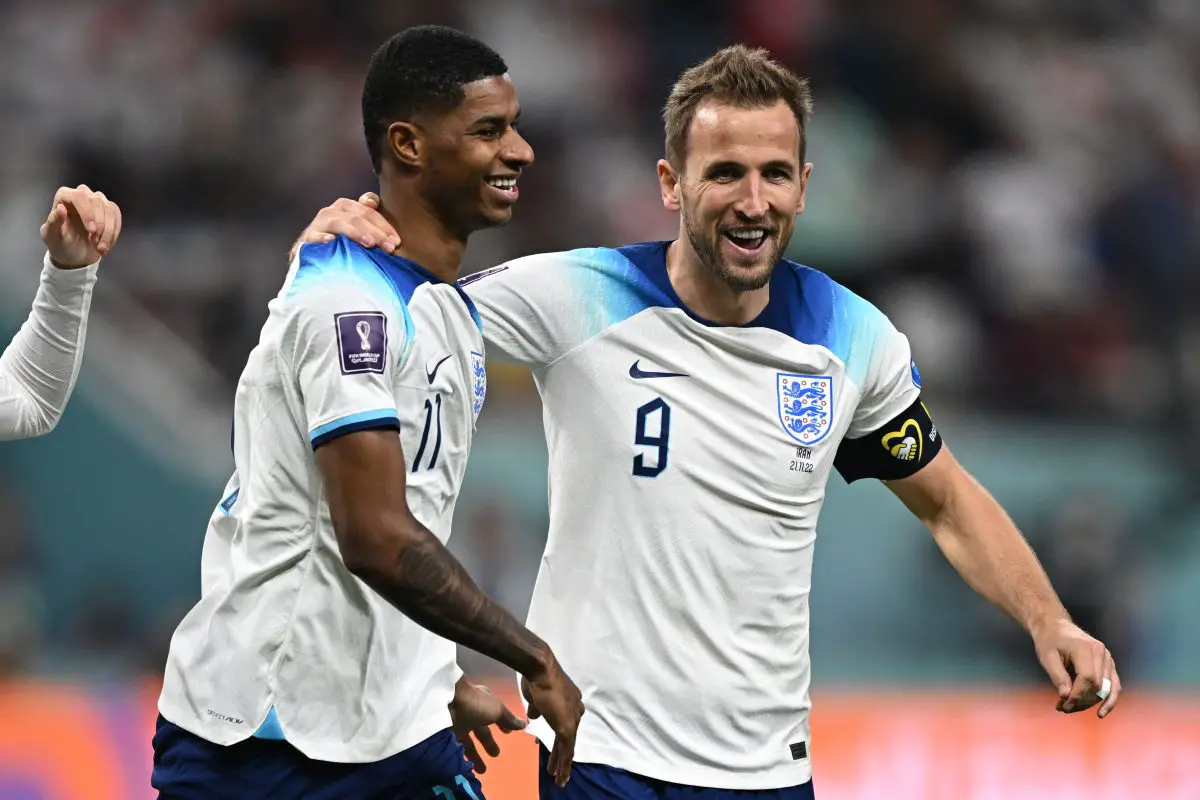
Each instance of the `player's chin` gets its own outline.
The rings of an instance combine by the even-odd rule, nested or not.
[[[504,226],[512,219],[513,209],[512,204],[501,204],[494,202],[490,202],[485,198],[472,209],[471,214],[473,218],[473,229],[483,229]]]
[[[513,209],[512,205],[499,207],[493,205],[484,207],[481,216],[486,227],[500,227],[506,225],[511,221],[513,214]]]
[[[739,265],[733,265],[725,262],[722,277],[729,286],[738,291],[751,291],[763,288],[769,283],[773,273],[773,266],[768,264],[750,268]]]
[[[768,237],[754,249],[745,248],[734,243],[728,237],[721,235],[718,249],[729,281],[735,284],[744,284],[750,288],[758,288],[765,284],[771,275],[778,257],[778,249]]]

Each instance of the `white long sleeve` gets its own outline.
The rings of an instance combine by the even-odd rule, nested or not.
[[[87,319],[98,269],[96,263],[84,268],[65,270],[53,266],[47,253],[45,257],[40,285],[28,318],[0,358],[0,441],[40,436],[53,430],[60,419],[74,387],[80,369],[86,333]]]

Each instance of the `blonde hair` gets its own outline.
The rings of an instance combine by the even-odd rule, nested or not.
[[[806,127],[812,112],[812,100],[809,82],[772,59],[766,50],[750,48],[740,44],[725,48],[683,73],[672,89],[663,111],[667,159],[674,168],[681,171],[686,158],[689,129],[699,104],[707,99],[743,108],[758,108],[769,107],[782,100],[788,104],[796,118],[800,135],[799,161],[804,162],[806,147]]]

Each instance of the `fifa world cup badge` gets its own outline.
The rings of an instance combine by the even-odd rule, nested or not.
[[[386,315],[378,312],[349,312],[334,315],[337,333],[342,373],[348,375],[360,373],[384,373],[387,353],[387,338]]]

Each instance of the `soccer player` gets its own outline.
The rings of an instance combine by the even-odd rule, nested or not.
[[[794,799],[813,797],[809,756],[809,590],[818,514],[834,469],[847,481],[880,478],[927,527],[965,581],[1024,625],[1066,712],[1083,710],[1107,696],[1100,717],[1115,705],[1121,685],[1109,651],[1071,622],[1030,548],[1000,506],[954,459],[921,399],[921,382],[906,339],[877,308],[818,271],[781,259],[803,207],[811,165],[805,162],[805,133],[812,105],[808,84],[758,51],[735,45],[686,72],[673,88],[665,109],[666,158],[657,165],[663,203],[681,216],[676,240],[526,257],[463,279],[460,284],[480,309],[489,355],[530,366],[542,399],[550,459],[550,531],[527,620],[579,680],[590,712],[578,731],[574,777],[565,789],[542,782],[541,798]],[[345,231],[378,237],[392,234],[388,221],[372,212],[367,205],[342,201],[320,212],[303,239]],[[551,731],[536,723],[529,728],[546,746],[553,741]]]
[[[81,366],[88,316],[100,259],[109,253],[121,235],[121,210],[102,193],[81,184],[74,188],[60,187],[54,196],[48,216],[39,231],[47,248],[39,287],[29,317],[0,357],[0,441],[41,436],[55,429],[71,395]]]
[[[575,731],[583,711],[579,692],[547,646],[483,593],[444,547],[486,387],[479,321],[473,303],[454,286],[469,233],[508,222],[516,199],[515,178],[533,161],[533,151],[513,126],[520,108],[504,61],[486,45],[452,29],[420,26],[388,39],[370,61],[362,97],[363,124],[385,214],[402,218],[403,245],[390,254],[341,239],[300,248],[235,391],[234,472],[209,522],[202,560],[202,597],[173,634],[159,706],[152,782],[164,798],[480,798],[481,790],[455,734],[475,733],[485,749],[495,750],[488,724],[511,730],[522,725],[495,697],[463,680],[455,661],[455,641],[499,660],[524,675],[531,716],[541,713],[558,734],[549,767],[558,785],[568,780]]]

